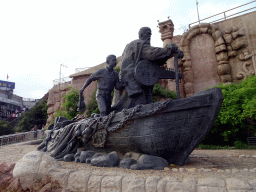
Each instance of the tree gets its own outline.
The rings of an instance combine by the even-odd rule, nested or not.
[[[0,136],[4,135],[13,134],[14,133],[14,129],[13,128],[8,121],[6,121],[0,120]]]
[[[45,124],[46,124],[47,116],[47,100],[41,100],[40,102],[33,107],[27,112],[25,112],[22,116],[22,118],[18,124],[18,130],[21,131],[30,131],[33,127],[34,125],[38,125],[36,126],[40,127]]]

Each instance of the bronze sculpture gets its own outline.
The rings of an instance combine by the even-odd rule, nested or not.
[[[122,61],[120,75],[120,79],[126,83],[125,89],[128,97],[127,99],[121,99],[121,104],[116,102],[116,108],[120,108],[118,105],[122,106],[121,108],[130,108],[134,107],[139,104],[147,104],[152,103],[152,92],[154,84],[158,81],[159,77],[153,74],[152,75],[148,74],[147,78],[148,81],[154,81],[155,78],[157,81],[148,85],[143,84],[138,78],[138,74],[141,71],[136,70],[136,67],[140,65],[140,62],[146,62],[150,67],[156,65],[156,67],[165,64],[166,60],[174,56],[176,53],[180,59],[183,57],[183,52],[178,49],[177,45],[173,44],[168,44],[165,48],[153,47],[150,45],[151,33],[151,29],[148,27],[142,27],[139,31],[139,39],[133,41],[126,45],[122,55]],[[128,99],[130,100],[126,104],[122,104],[123,100],[127,100]],[[145,73],[146,69],[141,69],[144,71],[141,73]],[[157,72],[157,69],[153,70]],[[125,95],[122,96],[125,97]]]
[[[91,75],[87,80],[83,86],[79,91],[80,95],[81,95],[84,90],[92,81],[96,81],[97,79],[97,88],[96,97],[101,116],[105,116],[109,114],[111,111],[111,92],[112,92],[114,88],[121,90],[122,88],[122,83],[119,81],[118,74],[113,68],[115,67],[117,63],[115,55],[109,55],[106,59],[107,65],[108,65],[106,68],[100,69]]]
[[[183,52],[179,50],[175,44],[170,44],[163,48],[159,48],[150,46],[151,29],[147,27],[142,27],[139,33],[139,39],[131,42],[126,47],[122,56],[122,63],[119,81],[117,73],[113,73],[113,68],[116,64],[115,57],[110,55],[107,59],[109,68],[99,70],[88,79],[80,91],[80,93],[94,80],[98,79],[98,87],[97,100],[100,108],[101,116],[95,116],[79,121],[76,119],[70,121],[63,119],[63,122],[59,121],[52,125],[54,131],[49,131],[43,143],[37,149],[49,152],[51,156],[62,161],[65,155],[75,153],[78,147],[83,146],[86,150],[107,151],[115,150],[124,153],[131,151],[162,157],[166,159],[169,163],[183,165],[193,150],[200,142],[213,125],[220,109],[223,98],[220,88],[215,88],[200,92],[189,98],[175,100],[169,99],[163,102],[152,103],[152,90],[155,83],[161,78],[169,78],[176,79],[176,83],[182,77],[177,68],[177,63],[178,59],[183,57]],[[123,85],[126,88],[120,100],[110,107],[110,94],[114,87],[121,90]],[[175,72],[160,68],[171,56],[175,56],[175,64],[176,68]]]

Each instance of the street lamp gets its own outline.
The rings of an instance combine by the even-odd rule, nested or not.
[[[62,64],[60,64],[60,69],[59,78],[59,82],[61,85],[61,68],[62,66],[68,68],[68,67]]]

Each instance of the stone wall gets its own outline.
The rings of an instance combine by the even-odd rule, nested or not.
[[[171,20],[168,20],[159,24],[159,30],[162,35],[163,45],[164,46],[168,43],[176,43],[184,53],[184,58],[179,63],[179,68],[183,75],[183,80],[180,84],[180,92],[182,98],[191,96],[195,93],[217,84],[222,83],[227,84],[232,82],[237,83],[248,77],[248,75],[254,75],[256,70],[256,51],[254,51],[256,46],[256,24],[253,22],[256,18],[256,12],[253,12],[229,19],[215,24],[204,23],[194,26],[181,36],[172,36],[173,29]],[[176,91],[174,80],[161,80],[161,84],[170,90]],[[166,67],[170,68],[174,68],[173,59],[169,59],[167,63]]]
[[[54,120],[53,116],[55,112],[57,109],[61,109],[61,105],[65,102],[65,99],[61,97],[67,93],[69,85],[70,87],[71,85],[71,83],[63,83],[65,84],[60,84],[56,85],[51,89],[49,91],[49,95],[47,103],[48,108],[47,111],[48,117],[47,121],[47,125],[49,125],[50,122]]]

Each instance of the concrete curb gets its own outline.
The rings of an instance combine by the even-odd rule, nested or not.
[[[13,176],[19,178],[27,175],[33,172],[37,178],[46,175],[50,176],[53,181],[57,181],[61,187],[71,191],[89,191],[87,192],[97,191],[106,192],[106,191],[129,192],[164,192],[181,191],[192,192],[215,191],[231,192],[246,191],[256,191],[256,179],[239,179],[230,177],[226,178],[207,177],[199,179],[188,177],[182,180],[177,179],[176,177],[170,176],[165,177],[152,175],[148,176],[140,175],[138,176],[132,173],[123,173],[112,171],[89,171],[85,170],[63,169],[57,161],[46,153],[36,151],[26,154],[21,160],[17,162],[13,171]]]

